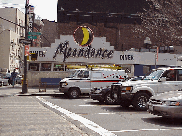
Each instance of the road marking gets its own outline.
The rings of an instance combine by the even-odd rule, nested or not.
[[[157,129],[140,129],[126,130],[113,131],[109,131],[115,133],[128,132],[132,132],[145,131],[159,131],[172,130],[182,130],[182,128],[161,128]]]
[[[98,106],[96,105],[78,105],[81,106]]]
[[[37,100],[38,99],[45,104],[54,109],[55,109],[60,112],[71,118],[80,122],[86,126],[88,128],[96,132],[102,136],[117,136],[113,133],[112,133],[109,131],[101,127],[95,123],[83,117],[71,112],[56,105],[44,99],[39,96],[36,96]]]
[[[121,107],[117,105],[77,105],[80,106],[86,106],[84,107],[89,106],[94,106],[107,107]]]
[[[102,115],[105,114],[116,114],[114,113],[97,113]]]

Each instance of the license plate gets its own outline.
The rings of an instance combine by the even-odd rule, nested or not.
[[[149,110],[153,111],[153,105],[149,105]]]

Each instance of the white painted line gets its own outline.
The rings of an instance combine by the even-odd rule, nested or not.
[[[71,112],[56,105],[47,101],[39,96],[36,96],[36,98],[40,100],[40,101],[54,109],[55,109],[60,112],[73,119],[78,121],[82,123],[88,128],[96,132],[102,136],[117,136],[113,133],[112,133],[105,129],[101,127],[95,123],[83,117]]]
[[[105,114],[116,114],[114,113],[97,113],[102,115]]]
[[[172,130],[182,130],[182,128],[161,128],[157,129],[140,129],[136,130],[138,129],[130,130],[125,130],[113,131],[109,131],[114,133],[115,131],[115,133],[128,132],[134,132],[139,131],[137,132],[142,131],[162,131],[169,130],[167,131]]]
[[[98,106],[96,105],[78,105],[81,106]]]

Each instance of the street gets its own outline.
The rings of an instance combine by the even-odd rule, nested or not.
[[[29,88],[29,93],[25,94],[19,94],[21,91],[21,86],[16,86],[13,89],[10,85],[6,87],[0,87],[0,124],[1,128],[0,131],[0,135],[43,135],[77,135],[100,136],[100,135],[107,136],[134,136],[151,136],[155,135],[166,136],[180,136],[182,131],[182,119],[167,119],[150,114],[146,111],[137,111],[131,106],[128,108],[123,108],[119,105],[110,105],[100,104],[98,101],[90,99],[88,96],[83,96],[78,99],[69,99],[62,94],[58,94],[54,92],[57,88],[51,89],[47,89],[47,92],[43,93],[39,93],[38,89]]]
[[[68,99],[63,96],[57,97],[47,97],[47,96],[42,99],[46,100],[51,103],[69,111],[85,118],[95,123],[113,134],[120,136],[121,135],[128,135],[126,136],[135,135],[150,136],[157,135],[169,135],[174,136],[181,135],[182,125],[182,120],[180,119],[167,119],[150,114],[146,111],[136,111],[132,106],[126,109],[123,108],[118,105],[102,105],[98,102],[93,100],[88,97],[83,97],[79,99]],[[75,124],[75,125],[80,128],[84,126],[81,124]],[[53,111],[57,111],[56,109],[52,109]],[[50,105],[46,107],[50,108]]]

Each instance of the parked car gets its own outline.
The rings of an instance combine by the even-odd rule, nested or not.
[[[91,90],[90,93],[90,98],[94,100],[98,100],[100,103],[111,104],[117,104],[117,103],[116,99],[112,99],[110,96],[110,88],[95,88]]]
[[[9,79],[5,79],[0,77],[1,86],[5,86],[9,85],[8,80]]]
[[[7,79],[8,79],[8,84],[11,85],[12,83],[11,78],[10,80],[11,74],[10,73],[6,73],[6,75],[2,78]]]
[[[164,93],[157,95],[153,96],[150,98],[148,104],[147,102],[147,106],[149,113],[160,116],[165,117],[182,118],[182,91],[169,91],[171,92]]]
[[[159,68],[154,70],[147,76],[142,79],[144,80],[140,80],[133,82],[119,82],[119,84],[115,84],[111,85],[111,98],[113,98],[117,99],[118,102],[119,100],[120,105],[124,107],[129,107],[127,106],[133,105],[136,110],[147,110],[147,103],[150,97],[157,94],[166,92],[178,90],[182,89],[182,68],[180,67],[172,68],[168,67],[170,68]]]
[[[22,76],[21,75],[17,75],[17,77],[15,79],[15,83],[17,84],[21,84],[22,82]]]
[[[90,98],[94,100],[97,100],[102,103],[109,104],[118,104],[118,101],[114,98],[112,98],[110,97],[111,89],[110,87],[105,87],[107,88],[95,88],[90,91]],[[127,78],[121,82],[133,81],[137,81],[142,79],[144,77],[142,76],[138,76],[140,77]]]

